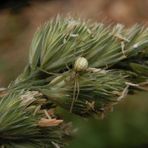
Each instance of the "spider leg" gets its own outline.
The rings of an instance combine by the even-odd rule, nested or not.
[[[60,74],[56,73],[49,72],[39,67],[38,68],[40,71],[50,75],[58,76]]]
[[[73,94],[73,98],[70,109],[70,111],[71,113],[74,105],[74,103],[76,99],[76,90],[77,84],[76,83],[76,79],[74,77],[74,87]]]
[[[70,71],[70,68],[66,62],[65,64],[67,69]]]
[[[76,84],[77,92],[75,100],[77,100],[79,95],[80,90],[78,78],[76,78]]]

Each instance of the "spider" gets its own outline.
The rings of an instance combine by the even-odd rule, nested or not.
[[[102,74],[106,73],[106,70],[103,70],[101,69],[88,67],[88,62],[86,58],[82,57],[78,57],[75,62],[74,65],[74,67],[72,73],[73,71],[71,78],[73,80],[74,80],[73,94],[73,98],[70,109],[70,112],[72,112],[75,101],[78,99],[80,90],[79,80],[79,76],[80,72],[90,72],[97,73],[95,72],[104,73]]]
[[[83,71],[86,71],[88,68],[88,62],[86,58],[82,57],[78,57],[74,64],[74,70],[73,68],[74,72],[75,73],[73,73],[71,78],[74,79],[74,85],[73,94],[73,98],[70,109],[70,112],[72,112],[74,104],[74,103],[78,98],[80,90],[79,81],[79,73]]]

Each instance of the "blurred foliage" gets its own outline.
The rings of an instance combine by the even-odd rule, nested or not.
[[[58,14],[66,15],[70,13],[72,15],[88,19],[95,20],[107,23],[123,23],[127,25],[132,25],[135,23],[142,23],[147,24],[148,16],[147,10],[148,4],[148,0],[111,0],[113,1],[107,0],[95,0],[91,1],[87,0],[54,0],[23,0],[19,1],[15,0],[9,0],[7,1],[2,1],[0,4],[0,63],[5,63],[6,67],[3,71],[0,65],[0,86],[6,86],[10,80],[14,79],[20,72],[25,64],[28,53],[28,48],[32,39],[33,34],[37,27],[44,22],[48,20],[52,17]],[[11,75],[7,76],[6,74],[10,72],[11,70]]]
[[[148,145],[148,125],[147,127],[148,120],[147,115],[148,117],[148,110],[147,106],[148,102],[147,97],[148,93],[142,93],[137,96],[133,96],[126,99],[116,108],[114,108],[114,112],[109,113],[105,118],[105,119],[97,121],[92,119],[87,120],[83,120],[83,121],[77,117],[71,117],[76,126],[76,127],[80,127],[75,140],[72,141],[69,147],[70,148],[82,147],[89,148],[103,148],[112,147],[117,148],[115,147],[128,148],[136,148],[147,147]]]
[[[43,22],[49,19],[57,14],[57,13],[64,14],[70,13],[80,17],[89,18],[93,20],[101,21],[103,20],[107,23],[113,22],[114,23],[118,22],[123,23],[127,25],[131,25],[135,23],[141,23],[148,24],[148,15],[147,11],[148,5],[148,0],[95,0],[91,1],[87,0],[59,0],[45,1],[44,2],[34,0],[28,3],[23,3],[19,4],[13,1],[9,2],[9,5],[6,1],[0,4],[0,72],[0,87],[5,86],[18,75],[24,66],[27,60],[28,48],[33,34],[37,27]],[[127,98],[120,105],[116,106],[115,111],[111,113],[103,120],[98,121],[91,119],[86,121],[85,118],[83,121],[76,116],[66,115],[64,112],[65,119],[72,119],[74,122],[74,126],[79,127],[78,134],[75,139],[71,143],[69,147],[72,148],[79,148],[83,147],[88,148],[121,147],[133,147],[135,148],[148,147],[148,106],[148,93],[141,93],[140,95]]]

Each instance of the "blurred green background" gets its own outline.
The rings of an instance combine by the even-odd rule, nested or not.
[[[58,14],[65,15],[70,15],[94,20],[99,22],[100,21],[106,23],[122,23],[126,25],[126,26],[130,26],[136,23],[140,23],[148,25],[148,0],[79,0],[13,0],[6,0],[0,2],[0,87],[6,87],[11,81],[15,79],[18,74],[22,71],[24,66],[27,62],[28,53],[30,44],[34,33],[37,27]],[[116,148],[135,148],[148,147],[148,93],[142,92],[139,95],[139,93],[134,96],[130,96],[122,101],[121,103],[114,107],[114,111],[109,113],[103,120],[85,119],[80,119],[79,117],[66,114],[64,115],[65,120],[71,119],[78,131],[75,138],[70,143],[69,148],[107,148],[111,147]]]

